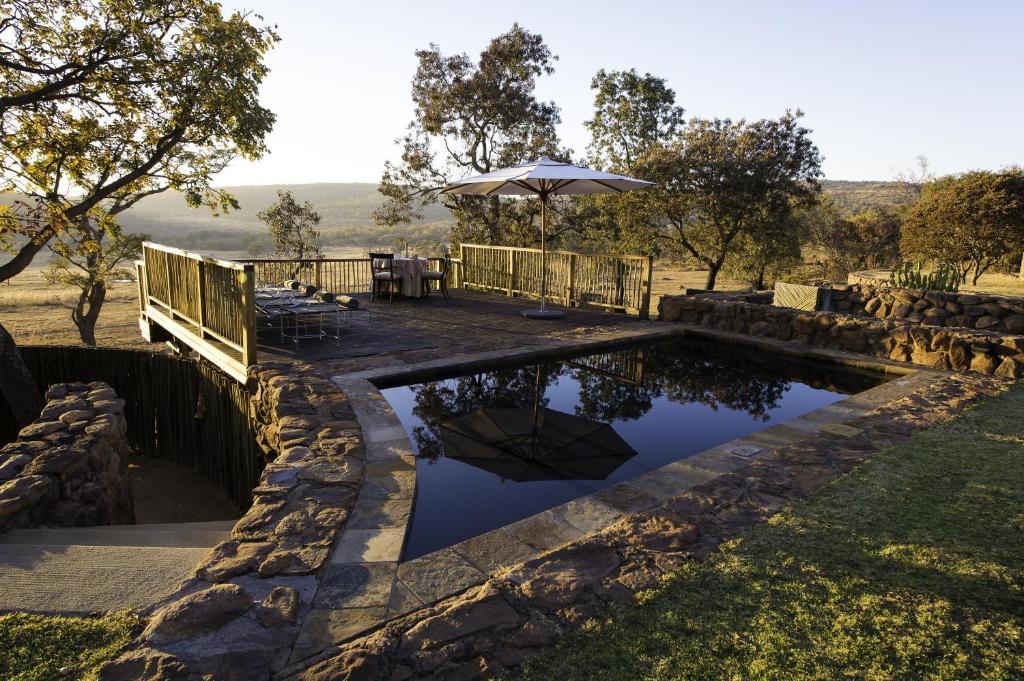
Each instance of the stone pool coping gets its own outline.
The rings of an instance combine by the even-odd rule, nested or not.
[[[848,353],[676,324],[673,328],[606,333],[584,342],[554,340],[518,349],[466,354],[401,366],[381,367],[332,377],[332,381],[345,393],[360,426],[366,447],[365,479],[351,517],[335,547],[291,657],[291,664],[277,674],[283,679],[337,653],[341,645],[395,619],[429,607],[510,572],[516,566],[594,534],[604,532],[629,517],[650,512],[688,490],[710,483],[778,450],[824,434],[842,440],[864,434],[864,429],[847,424],[872,411],[934,384],[951,373]],[[415,450],[396,414],[375,384],[394,385],[425,381],[502,364],[554,358],[569,352],[587,353],[639,342],[683,337],[709,339],[755,348],[790,357],[816,360],[897,377],[887,382],[827,406],[708,449],[626,481],[404,563],[399,563],[412,514],[416,488]]]

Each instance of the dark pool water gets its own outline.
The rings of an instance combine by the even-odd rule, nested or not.
[[[881,383],[881,376],[844,370],[830,364],[803,362],[737,347],[690,340],[672,340],[539,364],[499,368],[444,380],[382,389],[410,436],[417,453],[417,497],[403,560],[415,558],[623,481],[717,445],[814,410]]]

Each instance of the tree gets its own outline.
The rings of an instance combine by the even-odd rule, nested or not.
[[[258,214],[259,219],[268,225],[270,236],[274,246],[276,255],[280,258],[304,259],[321,257],[320,233],[316,228],[321,221],[321,217],[311,202],[297,203],[291,191],[278,190],[278,202]]]
[[[830,197],[822,197],[818,204],[802,212],[799,218],[805,239],[815,248],[820,258],[821,275],[826,278],[845,280],[849,272],[867,268],[891,267],[899,260],[899,244],[901,223],[900,212],[887,208],[873,209],[845,217],[841,216]]]
[[[846,220],[850,227],[851,236],[848,241],[856,260],[854,265],[858,268],[873,268],[888,267],[898,264],[901,221],[899,211],[884,207],[865,211],[849,216]]]
[[[925,184],[935,179],[935,175],[932,171],[927,156],[919,155],[915,157],[914,167],[899,171],[895,176],[895,180],[904,196],[901,202],[909,205],[919,200]]]
[[[134,268],[128,266],[141,254],[143,241],[147,239],[146,235],[124,234],[113,216],[106,214],[98,216],[83,216],[74,230],[67,230],[48,245],[54,256],[44,277],[49,284],[77,288],[80,293],[70,315],[79,332],[80,338],[86,345],[95,346],[95,326],[106,298],[108,281],[119,279],[130,279],[134,277]]]
[[[685,124],[684,109],[675,104],[675,94],[664,79],[647,74],[639,76],[635,69],[609,72],[602,69],[593,78],[591,88],[595,93],[593,118],[584,124],[593,136],[589,147],[591,163],[596,167],[615,172],[628,173],[632,171],[634,161],[645,154],[654,146],[672,142]]]
[[[908,209],[904,215],[900,243],[902,257],[950,265],[956,268],[964,282],[970,277],[975,285],[982,274],[1008,254],[1024,249],[1024,169],[1013,167],[999,172],[977,171],[943,177],[925,184],[919,201]]]
[[[21,237],[13,259],[0,267],[0,282],[21,272],[50,239],[104,201],[125,204],[168,188],[182,191],[191,206],[204,203],[221,211],[237,206],[228,193],[211,187],[212,177],[237,155],[255,159],[265,151],[264,141],[275,116],[258,102],[258,88],[267,71],[262,58],[278,37],[270,29],[250,24],[249,16],[238,13],[223,18],[219,5],[208,0],[113,0],[99,4],[90,0],[13,0],[9,14],[0,21],[0,192],[16,192],[26,197],[7,213],[0,229],[11,247],[13,234]]]
[[[683,108],[676,105],[675,94],[664,79],[648,74],[640,77],[636,71],[606,71],[602,69],[592,79],[591,88],[594,92],[594,117],[585,123],[591,134],[589,163],[597,169],[628,175],[636,175],[639,171],[635,166],[637,159],[644,158],[652,149],[672,144],[685,124]],[[591,247],[604,251],[623,251],[652,255],[657,254],[657,243],[643,239],[630,239],[631,234],[623,230],[618,214],[628,200],[617,194],[574,196],[568,206],[559,211],[563,231],[576,231]]]
[[[515,24],[510,31],[493,39],[475,63],[467,54],[444,56],[437,45],[416,52],[418,66],[412,84],[412,96],[416,109],[408,132],[399,142],[403,148],[399,163],[386,162],[379,187],[385,201],[373,217],[379,225],[393,226],[421,218],[423,206],[440,202],[451,211],[455,221],[451,234],[452,243],[478,240],[494,244],[535,244],[539,234],[537,202],[484,197],[440,194],[446,183],[470,174],[480,174],[529,161],[543,155],[565,159],[569,154],[559,149],[555,127],[560,121],[558,109],[553,103],[538,101],[534,93],[538,77],[553,73],[555,57],[539,36]]]
[[[788,219],[792,211],[813,204],[820,190],[821,158],[806,129],[798,124],[801,112],[788,112],[781,117],[750,122],[725,119],[692,119],[672,144],[655,146],[634,164],[637,176],[657,182],[653,189],[621,195],[615,215],[627,243],[655,245],[658,250],[691,257],[709,268],[705,288],[712,289],[726,260],[743,242],[744,235],[756,242]]]
[[[0,244],[15,254],[0,269],[0,282],[19,274],[57,234],[77,228],[92,210],[129,206],[144,197],[171,188],[182,191],[190,204],[225,210],[238,206],[229,193],[211,187],[212,177],[237,156],[257,159],[265,150],[264,141],[275,116],[258,102],[258,88],[267,72],[262,58],[278,38],[271,28],[254,25],[247,14],[222,15],[219,4],[207,0],[7,0],[0,23],[0,192],[21,195],[0,213]],[[15,393],[38,408],[40,402],[33,385],[22,380],[28,371],[13,370],[0,374],[0,382],[21,381]],[[12,340],[0,326],[0,344],[6,352],[0,366],[11,367],[21,363]]]
[[[747,282],[755,290],[765,290],[769,281],[774,281],[802,263],[801,250],[799,211],[789,211],[784,213],[765,216],[766,223],[754,229],[745,229],[739,237],[737,247],[725,261],[725,269],[733,279]]]

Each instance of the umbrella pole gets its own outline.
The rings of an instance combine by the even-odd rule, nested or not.
[[[547,196],[545,192],[540,195],[542,205],[541,208],[541,249],[542,253],[541,260],[541,311],[546,310],[546,281],[547,277],[546,262],[546,208]]]
[[[541,209],[541,285],[540,290],[541,304],[539,309],[525,310],[521,311],[521,315],[528,318],[545,319],[559,319],[565,317],[565,312],[557,309],[551,310],[546,310],[546,284],[547,280],[546,257],[546,206],[550,188],[537,192],[542,202]]]

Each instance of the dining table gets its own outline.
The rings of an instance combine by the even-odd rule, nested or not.
[[[392,259],[392,267],[395,273],[402,274],[400,292],[402,296],[416,298],[424,296],[422,275],[429,270],[430,262],[428,258],[416,256],[396,256]],[[387,261],[379,258],[375,263],[375,267],[387,267]]]

